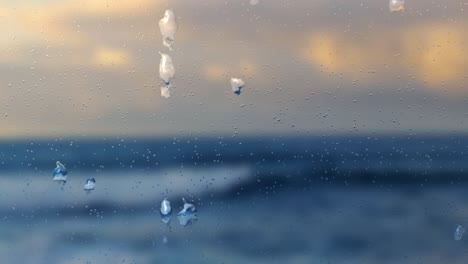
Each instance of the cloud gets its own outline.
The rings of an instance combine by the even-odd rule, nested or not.
[[[311,33],[306,36],[305,46],[302,50],[302,56],[310,63],[317,66],[322,71],[341,75],[349,79],[357,79],[369,82],[382,81],[391,82],[393,78],[408,77],[414,76],[418,82],[432,90],[439,89],[441,84],[453,84],[449,87],[444,87],[452,93],[468,92],[461,89],[456,85],[466,82],[466,70],[468,66],[468,52],[465,48],[468,38],[464,32],[462,27],[448,23],[444,24],[418,24],[395,30],[388,29],[374,32],[357,38],[345,33],[334,31],[327,31]]]
[[[327,32],[314,33],[306,42],[306,46],[303,50],[303,54],[307,61],[315,65],[322,71],[328,73],[337,74],[349,79],[373,81],[386,76],[385,68],[385,64],[392,64],[395,60],[395,53],[392,49],[392,40],[386,42],[382,41],[382,36],[377,35],[358,40],[352,38],[348,35],[335,32]],[[375,72],[380,72],[380,75],[376,75]]]
[[[123,66],[124,66],[128,64],[130,59],[130,55],[125,51],[121,49],[117,49],[101,47],[101,48],[96,49],[94,55],[94,63],[98,66],[109,67],[118,66],[116,67]]]
[[[210,64],[205,64],[202,68],[202,72],[201,74],[205,76],[207,79],[211,80],[215,80],[219,81],[220,80],[224,80],[228,77],[228,73],[229,71],[225,65],[221,64],[220,64],[208,63]]]
[[[82,66],[86,65],[93,66],[96,62],[105,65],[117,64],[121,65],[125,62],[122,56],[124,51],[100,49],[96,50],[96,46],[109,46],[109,42],[115,42],[115,32],[122,32],[124,27],[127,34],[117,35],[118,41],[123,43],[128,35],[128,24],[115,24],[115,20],[127,19],[140,16],[152,9],[160,7],[162,1],[146,0],[122,0],[118,1],[96,0],[75,1],[69,0],[67,1],[45,2],[32,8],[19,3],[0,6],[0,28],[3,33],[0,40],[5,48],[1,55],[4,62],[16,64],[29,64],[32,56],[24,56],[31,48],[47,52],[48,57],[54,59],[53,63],[49,60],[35,60],[44,67],[53,67],[59,65],[70,65],[77,64]],[[124,57],[128,61],[128,52]],[[91,55],[92,59],[85,59]]]
[[[444,83],[454,85],[466,81],[466,69],[468,69],[468,52],[466,48],[468,44],[468,37],[466,34],[466,28],[449,24],[437,24],[431,25],[418,26],[404,34],[404,41],[405,53],[411,62],[414,62],[414,70],[419,79],[426,82],[430,87],[437,87]],[[457,88],[452,86],[454,88],[447,88],[452,90]]]

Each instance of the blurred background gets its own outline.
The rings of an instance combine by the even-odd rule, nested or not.
[[[468,241],[453,239],[457,224],[468,226],[468,162],[468,33],[468,4],[460,0],[441,1],[407,0],[402,11],[390,12],[388,0],[225,0],[114,0],[34,0],[26,1],[0,1],[0,170],[0,259],[7,263],[444,263],[467,263]],[[159,73],[160,51],[171,55],[175,69],[170,98],[161,98]],[[166,9],[173,9],[178,25],[172,52],[164,46],[158,24]],[[198,219],[190,226],[180,226],[176,215],[183,207],[182,197],[196,206]],[[65,186],[51,180],[56,161],[60,161],[68,168],[68,180]],[[162,224],[159,208],[164,197],[170,199],[173,210],[170,224]],[[230,77],[242,78],[246,84],[239,96],[231,92]],[[88,194],[83,189],[86,178],[96,178],[96,189]]]

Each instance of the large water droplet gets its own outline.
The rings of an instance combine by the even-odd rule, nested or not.
[[[171,84],[171,81],[174,77],[175,73],[175,69],[172,60],[172,58],[168,55],[160,52],[161,57],[160,61],[159,70],[159,74],[164,83],[162,87],[161,88],[161,96],[165,97],[166,98],[170,97],[170,93],[169,89]]]
[[[87,179],[84,186],[84,190],[88,193],[90,193],[93,189],[94,191],[96,181],[95,180],[94,178],[90,178],[88,179]]]
[[[160,212],[162,216],[165,216],[171,214],[172,211],[170,203],[165,197],[164,199],[161,203]]]
[[[161,222],[165,224],[169,224],[171,217],[170,215],[172,211],[170,203],[167,199],[168,198],[164,198],[164,199],[161,203],[160,211],[161,217]]]
[[[231,78],[230,82],[231,84],[232,90],[235,94],[239,95],[241,93],[241,89],[245,86],[245,84],[243,80],[238,78]]]
[[[159,26],[161,34],[163,38],[163,45],[167,47],[171,50],[172,50],[172,45],[175,39],[174,36],[176,32],[177,28],[177,24],[175,19],[175,15],[173,11],[169,9],[165,11],[164,16],[159,22]]]
[[[194,224],[198,218],[196,213],[196,209],[194,205],[190,203],[187,203],[185,199],[183,198],[184,203],[183,208],[178,214],[178,216],[179,224],[183,226],[190,226]]]
[[[457,225],[457,226],[454,233],[454,238],[457,242],[458,241],[462,239],[465,232],[465,228],[461,225]]]
[[[392,12],[400,11],[404,10],[404,0],[389,0],[389,10]]]
[[[53,180],[58,182],[61,183],[65,184],[67,180],[67,173],[68,173],[64,165],[59,161],[56,162],[56,167],[53,171]]]

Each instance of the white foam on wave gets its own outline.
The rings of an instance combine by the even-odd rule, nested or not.
[[[221,192],[238,183],[247,179],[252,176],[251,168],[247,166],[223,166],[221,167],[199,168],[175,168],[164,170],[152,171],[130,170],[93,173],[93,176],[99,177],[99,189],[94,190],[93,195],[87,195],[83,190],[83,180],[89,177],[89,172],[73,171],[73,177],[63,188],[50,181],[50,177],[48,173],[5,175],[0,176],[2,180],[0,187],[0,210],[15,210],[29,208],[60,207],[78,205],[93,202],[105,202],[118,205],[129,205],[143,203],[151,203],[156,200],[160,201],[165,197],[178,199],[182,197],[199,196],[207,192]]]

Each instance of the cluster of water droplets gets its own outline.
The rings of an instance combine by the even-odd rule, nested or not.
[[[159,73],[160,78],[163,82],[161,86],[161,96],[167,98],[171,97],[171,92],[170,90],[172,82],[175,76],[175,69],[173,61],[170,55],[165,53],[159,52],[160,56]],[[178,27],[175,14],[173,10],[169,9],[165,11],[164,16],[159,22],[159,27],[160,31],[163,41],[163,45],[169,49],[169,52],[173,50],[172,46],[175,40],[175,36]],[[244,80],[237,78],[231,78],[231,86],[234,93],[238,95],[241,93],[241,89],[245,86]],[[258,5],[258,0],[250,0],[250,5]]]
[[[194,224],[198,218],[197,215],[197,211],[194,205],[190,203],[189,203],[183,198],[182,197],[183,203],[184,201],[183,207],[179,213],[177,214],[177,218],[179,222],[180,225],[185,226],[190,226]],[[168,224],[170,223],[172,210],[171,205],[168,199],[166,198],[165,197],[161,203],[160,211],[161,217],[161,222],[167,225]]]
[[[177,24],[173,10],[169,9],[165,11],[164,16],[159,22],[159,26],[160,30],[163,40],[163,45],[168,48],[172,52],[172,45],[175,39],[175,34],[177,30]],[[172,59],[169,55],[160,52],[161,57],[159,70],[160,76],[164,83],[161,87],[161,97],[169,98],[171,94],[169,89],[171,82],[175,75],[175,69],[173,64]],[[239,78],[231,78],[230,82],[232,90],[236,95],[240,95],[242,89],[245,85],[243,80]],[[405,2],[402,0],[389,0],[389,10],[392,12],[403,11]],[[253,6],[257,5],[259,2],[259,0],[250,0],[249,4]]]
[[[194,224],[198,218],[197,215],[197,211],[194,205],[186,201],[184,197],[182,199],[184,203],[182,209],[177,215],[178,220],[180,225],[185,226],[190,226]],[[166,198],[164,198],[160,205],[161,222],[165,224],[169,224],[171,220],[172,207],[170,201]],[[65,184],[67,180],[67,176],[68,172],[65,166],[59,161],[56,162],[56,167],[53,171],[53,181],[56,181]],[[85,182],[84,189],[88,194],[95,189],[96,180],[93,178],[88,178]]]
[[[56,162],[56,167],[53,171],[53,181],[54,181],[65,184],[67,181],[67,176],[68,172],[65,166],[59,161]],[[87,194],[94,190],[96,182],[97,181],[93,178],[89,178],[85,181],[84,190],[85,190]]]

